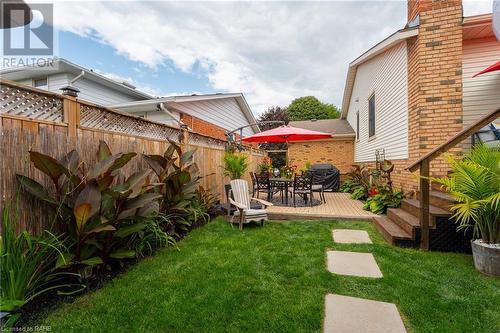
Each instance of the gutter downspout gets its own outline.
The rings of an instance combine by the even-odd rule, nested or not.
[[[168,110],[165,103],[163,102],[157,104],[157,108],[160,112],[161,111],[166,114],[175,121],[177,122],[180,128],[187,128],[186,124],[181,120],[177,120],[175,116]]]

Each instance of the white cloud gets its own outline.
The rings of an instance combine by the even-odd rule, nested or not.
[[[406,18],[406,1],[356,2],[63,2],[55,4],[55,22],[60,29],[95,39],[116,49],[119,54],[152,68],[167,71],[166,63],[171,62],[176,68],[190,73],[197,64],[203,68],[212,87],[217,90],[243,92],[255,113],[260,113],[271,105],[286,105],[294,98],[306,95],[313,95],[340,106],[348,63],[365,50],[394,31],[404,26]],[[175,91],[177,87],[157,87],[158,91],[165,89]],[[486,7],[482,4],[473,3],[471,8]]]

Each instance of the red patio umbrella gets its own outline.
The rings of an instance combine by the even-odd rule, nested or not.
[[[243,138],[243,141],[248,142],[284,142],[297,141],[313,140],[329,138],[333,136],[327,133],[298,128],[290,126],[282,125],[282,126],[262,132]]]
[[[490,72],[500,70],[500,61],[499,61],[494,64],[488,67],[472,76],[472,77],[476,77],[476,76]]]

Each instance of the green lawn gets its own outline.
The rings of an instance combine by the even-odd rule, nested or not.
[[[471,256],[446,253],[426,253],[415,250],[396,248],[387,245],[370,223],[329,221],[268,223],[263,227],[246,227],[242,232],[219,219],[195,231],[179,243],[179,250],[167,249],[142,262],[98,291],[88,294],[48,315],[44,325],[52,325],[52,332],[122,331],[177,332],[316,332],[322,331],[324,297],[328,292],[395,303],[400,311],[409,332],[498,332],[500,325],[500,279],[485,277],[474,270]],[[383,279],[373,279],[332,275],[325,268],[325,253],[327,249],[373,252],[384,275]],[[373,241],[373,245],[335,245],[330,232],[335,228],[367,229]]]

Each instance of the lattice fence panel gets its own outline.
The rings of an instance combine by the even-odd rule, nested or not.
[[[2,84],[0,87],[0,113],[17,116],[25,117],[30,119],[34,119],[59,122],[63,122],[63,103],[62,99],[52,95],[38,93],[30,90],[21,89],[16,87]]]
[[[108,110],[86,105],[81,105],[80,112],[80,125],[83,127],[99,129],[107,131],[116,132],[124,134],[139,136],[161,140],[165,140],[168,138],[177,141],[179,140],[179,136],[182,135],[181,131],[178,129],[144,120],[140,118],[125,115]]]

